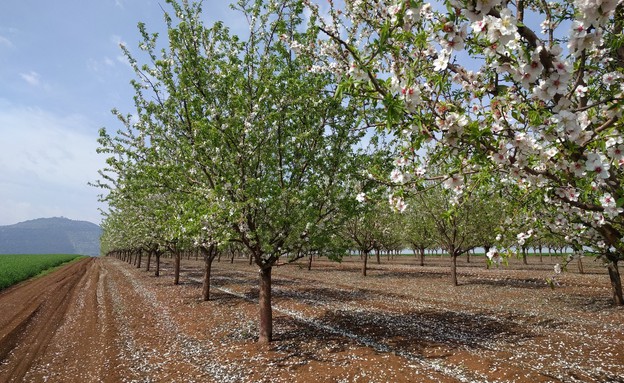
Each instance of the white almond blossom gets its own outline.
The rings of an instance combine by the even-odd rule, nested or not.
[[[460,174],[455,174],[451,176],[444,182],[444,186],[448,189],[452,190],[459,191],[463,188],[464,184],[464,179],[462,175]]]
[[[592,152],[587,155],[586,170],[591,171],[596,173],[596,177],[600,179],[605,179],[609,177],[609,173],[610,165],[605,155],[598,153]]]
[[[356,199],[359,203],[363,203],[365,202],[367,198],[365,193],[363,192],[361,192],[357,194]]]
[[[402,173],[400,169],[395,168],[391,173],[390,176],[391,181],[398,184],[401,184],[405,182],[405,177],[404,173]]]
[[[502,261],[502,258],[497,248],[496,247],[492,247],[486,254],[487,258],[491,261],[489,262],[495,263],[498,265],[500,265]]]

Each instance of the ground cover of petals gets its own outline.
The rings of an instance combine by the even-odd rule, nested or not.
[[[160,278],[142,269],[113,258],[94,259],[74,290],[64,316],[45,347],[40,347],[21,379],[33,382],[458,382],[624,382],[624,309],[611,306],[609,280],[604,268],[585,258],[583,275],[573,266],[558,278],[554,291],[545,283],[558,259],[531,257],[527,266],[514,259],[509,267],[486,269],[482,257],[474,257],[469,265],[463,258],[459,268],[460,287],[451,286],[448,257],[428,256],[424,268],[412,257],[382,258],[381,265],[371,260],[368,276],[362,277],[360,257],[354,256],[337,263],[314,259],[311,271],[305,262],[277,267],[273,270],[274,342],[268,345],[257,344],[258,270],[244,259],[222,260],[213,264],[211,301],[201,301],[202,260],[182,259],[181,285],[173,285],[172,260],[164,259]],[[18,357],[19,346],[0,363],[0,376],[11,382],[12,361]]]

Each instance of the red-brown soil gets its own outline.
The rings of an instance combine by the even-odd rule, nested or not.
[[[531,257],[529,267],[514,263],[507,268],[485,270],[482,257],[459,267],[460,286],[450,286],[448,258],[427,257],[427,266],[421,268],[413,258],[403,257],[372,265],[366,278],[360,275],[360,260],[354,256],[339,264],[316,260],[310,272],[303,263],[278,267],[273,270],[274,342],[267,346],[256,343],[258,271],[243,260],[214,262],[211,301],[201,302],[201,261],[184,259],[181,284],[174,287],[170,260],[164,259],[160,277],[113,258],[90,259],[71,264],[56,272],[0,292],[0,382],[461,382],[624,382],[624,309],[611,306],[609,281],[605,271],[590,260],[585,260],[587,274],[580,275],[574,267],[558,279],[560,286],[551,290],[543,280],[552,274],[552,262],[547,258],[543,264]]]

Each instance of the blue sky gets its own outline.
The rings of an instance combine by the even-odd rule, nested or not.
[[[162,8],[170,10],[164,0],[66,0],[50,1],[21,0],[3,2],[0,13],[0,226],[35,218],[58,216],[101,223],[97,196],[101,191],[86,184],[98,179],[97,171],[104,167],[105,156],[96,154],[98,129],[105,126],[112,133],[122,126],[110,112],[113,107],[124,113],[133,112],[131,80],[134,76],[118,47],[122,41],[135,53],[141,38],[136,26],[139,21],[145,22],[149,31],[159,32],[166,37]],[[239,13],[230,10],[227,1],[205,0],[203,5],[208,24],[221,19],[236,32],[243,33],[244,23]]]

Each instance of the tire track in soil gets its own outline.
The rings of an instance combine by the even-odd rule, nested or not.
[[[117,329],[114,322],[108,322],[114,319],[112,315],[112,303],[106,287],[108,279],[108,273],[102,266],[101,259],[96,259],[80,282],[75,295],[66,313],[63,323],[56,332],[45,354],[40,357],[27,373],[25,377],[28,381],[39,382],[61,382],[65,383],[74,382],[80,383],[91,382],[107,383],[120,382],[125,370],[121,368],[118,359],[119,348],[115,340],[117,336]]]
[[[2,359],[0,365],[0,382],[21,382],[35,360],[44,353],[56,331],[63,321],[66,312],[79,282],[92,264],[93,259],[83,259],[64,267],[59,270],[45,276],[16,285],[0,293],[0,347]]]
[[[147,319],[143,301],[131,299],[136,293],[127,278],[115,268],[111,268],[109,260],[98,258],[81,283],[70,307],[67,311],[64,323],[57,331],[46,353],[39,358],[26,375],[27,381],[37,382],[80,383],[106,383],[171,381],[166,379],[158,379],[163,363],[163,348],[161,343],[152,339],[163,335],[158,331],[150,340],[145,337],[145,326],[151,325],[151,319]]]
[[[234,383],[248,381],[248,377],[245,371],[238,366],[230,364],[226,365],[213,358],[219,351],[220,345],[212,342],[201,342],[183,333],[171,315],[167,306],[160,303],[153,292],[139,280],[132,273],[123,263],[112,261],[107,264],[115,268],[115,272],[124,276],[121,282],[127,286],[117,289],[122,294],[131,291],[134,296],[140,297],[139,301],[140,307],[133,307],[144,313],[150,313],[149,319],[144,317],[142,323],[143,329],[150,328],[148,332],[135,329],[125,328],[123,336],[125,347],[136,363],[131,369],[133,379],[125,378],[123,382],[150,382],[154,381],[173,382],[171,381]],[[167,343],[156,352],[148,338],[165,339]],[[123,306],[124,298],[120,295],[117,305]],[[121,321],[118,316],[116,322]],[[122,322],[131,322],[127,320]]]

